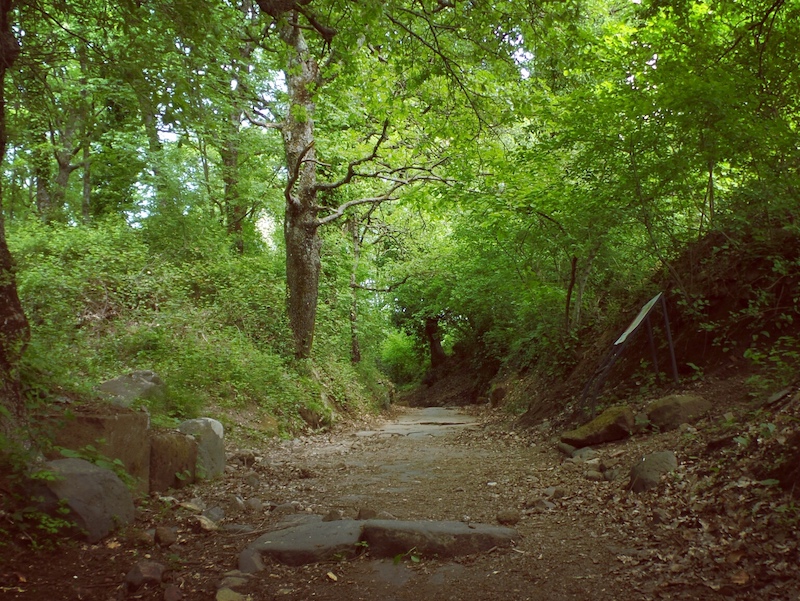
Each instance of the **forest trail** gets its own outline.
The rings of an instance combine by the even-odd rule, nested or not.
[[[273,469],[293,465],[307,476],[284,487],[281,502],[295,502],[308,511],[324,515],[336,509],[349,518],[366,508],[406,520],[435,520],[495,524],[499,514],[517,515],[520,521],[513,526],[520,533],[514,547],[445,561],[427,557],[399,561],[370,559],[368,552],[353,561],[292,568],[271,564],[243,590],[254,599],[443,600],[531,600],[547,601],[632,598],[632,581],[626,560],[641,552],[638,539],[633,538],[603,511],[613,493],[610,484],[584,481],[559,469],[561,458],[550,443],[490,425],[475,415],[448,408],[411,409],[399,407],[395,418],[373,429],[341,435],[328,435],[287,443],[271,455]]]
[[[764,488],[733,471],[722,489],[702,485],[710,466],[699,459],[707,441],[691,430],[651,434],[597,447],[588,461],[568,459],[556,450],[557,432],[546,423],[527,430],[515,430],[508,414],[482,407],[416,409],[394,406],[390,414],[289,440],[229,437],[227,467],[224,476],[141,501],[135,525],[96,544],[76,543],[50,551],[18,548],[19,554],[3,554],[0,569],[1,598],[34,601],[214,600],[219,601],[420,601],[614,601],[798,599],[797,542],[790,522],[781,527],[776,508],[763,502]],[[357,557],[292,567],[264,556],[264,569],[251,574],[238,573],[240,554],[258,538],[299,520],[355,519],[366,512],[407,521],[452,521],[470,524],[511,524],[518,534],[512,547],[446,560],[409,551],[402,557],[378,560],[365,546]],[[677,450],[679,469],[656,489],[642,494],[627,493],[627,477],[612,481],[589,479],[587,470],[602,462],[607,469],[626,469],[645,454],[664,448]],[[163,576],[134,589],[127,583],[135,569],[153,562],[163,566]]]

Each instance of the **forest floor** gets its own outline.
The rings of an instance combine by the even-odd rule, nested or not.
[[[755,438],[763,423],[745,421],[753,407],[738,402],[741,381],[711,383],[702,392],[716,405],[712,414],[694,426],[666,433],[649,433],[596,448],[604,467],[629,466],[648,451],[673,450],[681,466],[657,490],[639,494],[627,493],[627,477],[614,481],[587,480],[583,464],[569,461],[555,447],[560,430],[549,422],[527,429],[516,428],[510,415],[484,406],[461,409],[420,409],[397,406],[384,415],[287,441],[266,441],[234,436],[229,441],[229,465],[223,478],[170,492],[170,497],[152,496],[140,505],[135,525],[97,544],[74,543],[51,550],[36,550],[17,539],[1,550],[0,597],[41,601],[149,599],[305,600],[523,600],[800,599],[797,511],[787,494],[755,478],[748,457],[735,446],[722,449],[708,445],[731,431],[721,424],[737,423],[736,433]],[[237,568],[239,551],[286,518],[288,512],[326,515],[333,511],[352,519],[365,508],[406,520],[446,520],[496,524],[500,514],[517,520],[515,546],[447,560],[409,554],[394,559],[372,559],[367,547],[357,558],[291,568],[266,559],[266,569],[221,589],[223,579]],[[162,582],[131,590],[124,579],[134,565],[147,558],[168,568]],[[225,510],[222,526],[250,524],[252,531],[204,530],[197,520],[198,509],[215,507]],[[147,532],[157,527],[176,528],[177,542],[160,547]],[[789,395],[779,411],[794,425],[800,412],[798,395]],[[760,443],[761,455],[781,442],[784,422],[776,417],[770,440]],[[244,510],[236,497],[252,507]]]

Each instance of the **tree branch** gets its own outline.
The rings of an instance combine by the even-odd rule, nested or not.
[[[292,191],[298,180],[300,175],[300,170],[304,161],[305,157],[314,145],[314,141],[311,141],[303,150],[298,157],[296,163],[290,171],[290,176],[284,191],[284,195],[287,203],[292,206],[296,205],[297,201],[292,196]]]
[[[392,182],[392,185],[382,194],[378,196],[353,200],[344,203],[338,207],[329,215],[316,221],[316,226],[321,226],[332,222],[342,217],[347,210],[355,206],[370,204],[376,205],[384,202],[398,200],[394,193],[399,189],[418,182],[429,181],[446,182],[446,179],[433,175],[419,175],[406,179],[394,179],[382,178]]]
[[[350,183],[355,176],[360,175],[355,172],[355,168],[365,163],[373,161],[377,156],[381,145],[385,142],[388,137],[388,130],[389,122],[387,118],[383,124],[382,132],[371,153],[367,156],[349,163],[347,173],[342,179],[336,182],[321,183],[315,186],[315,191],[330,191],[341,187]]]

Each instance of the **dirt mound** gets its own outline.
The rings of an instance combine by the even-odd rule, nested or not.
[[[642,392],[662,393],[711,376],[718,378],[753,374],[752,384],[773,392],[793,381],[800,355],[800,306],[796,292],[800,283],[800,237],[785,229],[776,228],[738,235],[716,232],[691,245],[644,289],[615,324],[603,332],[589,331],[581,333],[581,339],[595,341],[581,349],[581,358],[565,379],[553,381],[533,372],[524,376],[508,399],[528,407],[522,423],[534,424],[557,413],[581,398],[583,389],[618,337],[645,303],[659,291],[664,293],[681,383],[676,388],[669,373],[670,358],[663,318],[659,308],[653,313],[652,320],[657,360],[661,373],[657,376],[652,367],[652,353],[647,335],[641,327],[614,366],[602,391],[600,403],[612,403]],[[587,407],[575,407],[575,415],[586,412]]]

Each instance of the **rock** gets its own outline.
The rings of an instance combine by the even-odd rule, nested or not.
[[[521,517],[519,511],[511,509],[512,510],[503,510],[499,512],[496,517],[497,522],[502,525],[511,526],[516,525],[520,521]]]
[[[221,588],[216,592],[215,601],[247,601],[252,598],[243,594],[236,592],[229,588]]]
[[[155,528],[154,541],[161,546],[167,547],[176,543],[178,539],[177,528],[171,527],[160,526]]]
[[[250,574],[259,572],[265,569],[265,565],[262,560],[260,552],[255,548],[247,547],[240,553],[238,563],[239,571],[246,574]]]
[[[645,411],[651,424],[662,431],[674,430],[684,423],[693,423],[699,419],[711,409],[711,404],[701,396],[693,395],[671,395],[662,398],[648,405]]]
[[[621,466],[617,466],[610,469],[606,470],[603,474],[607,481],[612,482],[616,481],[620,479],[624,476],[626,470]]]
[[[143,560],[137,563],[128,573],[125,577],[125,581],[130,590],[136,590],[146,584],[157,584],[161,583],[165,569],[162,564],[152,561]]]
[[[243,574],[234,576],[233,575],[227,576],[223,579],[218,588],[229,588],[234,589],[238,587],[245,586],[248,582],[248,575]]]
[[[298,512],[297,506],[293,503],[285,503],[278,505],[272,510],[274,514],[282,515],[286,515],[296,513]]]
[[[180,432],[159,432],[150,434],[150,466],[149,475],[151,492],[162,492],[172,488],[179,489],[190,484],[195,481],[198,458],[198,445],[194,437]]]
[[[650,453],[633,465],[630,471],[630,479],[629,488],[634,492],[642,492],[656,487],[659,483],[662,475],[673,472],[678,466],[677,459],[674,453],[670,451]]]
[[[217,523],[212,520],[204,515],[196,516],[194,517],[195,523],[199,529],[203,531],[210,532],[215,531],[219,529]]]
[[[355,556],[359,548],[357,544],[361,540],[362,526],[369,522],[360,522],[353,520],[339,520],[330,522],[316,521],[268,533],[255,540],[246,550],[255,551],[287,565],[297,566],[340,558],[350,558]],[[255,563],[249,552],[245,561],[240,554],[239,570],[250,574],[250,563]]]
[[[357,520],[361,520],[361,521],[378,518],[378,513],[376,510],[369,508],[360,508],[357,516]]]
[[[344,520],[344,514],[341,510],[337,509],[331,509],[322,519],[323,522],[328,522],[340,520]]]
[[[107,410],[84,412],[76,410],[69,419],[54,420],[50,426],[53,431],[53,447],[61,447],[75,451],[80,451],[91,445],[102,455],[112,460],[120,460],[126,471],[136,480],[136,492],[143,494],[149,493],[150,449],[148,437],[149,417],[143,412],[109,406]],[[61,455],[56,450],[47,454],[47,459],[60,459]]]
[[[257,512],[263,512],[265,507],[263,502],[257,498],[248,498],[244,503],[246,509],[250,511]]]
[[[548,498],[552,498],[556,499],[566,497],[566,490],[561,487],[548,487],[543,491],[545,496]]]
[[[597,457],[598,454],[597,451],[590,447],[585,447],[574,450],[571,457],[580,461],[587,462]]]
[[[598,417],[574,430],[563,433],[561,437],[561,441],[578,448],[619,440],[630,436],[633,429],[634,419],[632,411],[627,406],[615,406],[607,409]]]
[[[207,518],[215,522],[219,522],[223,520],[226,516],[225,512],[220,506],[216,506],[210,508],[203,512],[203,515]]]
[[[585,474],[585,478],[590,481],[599,482],[605,482],[606,478],[602,472],[594,470],[588,470]]]
[[[174,585],[168,585],[164,590],[163,597],[164,601],[181,601],[183,598],[183,594],[181,590],[178,586]]]
[[[209,418],[198,418],[185,421],[178,426],[178,431],[194,436],[198,443],[197,477],[205,479],[213,479],[223,474],[225,468],[224,429],[219,421]]]
[[[53,474],[56,479],[47,481],[38,480],[33,486],[34,496],[42,498],[41,507],[45,512],[62,517],[58,512],[62,502],[70,509],[69,519],[75,522],[76,526],[85,532],[87,541],[91,543],[99,541],[119,526],[129,525],[134,519],[135,513],[132,494],[114,472],[97,466],[83,459],[69,458],[46,462],[42,469]]]
[[[557,449],[562,453],[568,457],[572,456],[576,449],[571,445],[566,443],[560,442],[557,445]]]
[[[367,543],[371,557],[394,557],[414,549],[421,555],[429,557],[450,558],[463,555],[485,552],[495,547],[509,547],[517,537],[516,531],[510,528],[481,524],[468,524],[460,522],[388,521],[378,520],[363,522],[363,539]]]
[[[163,401],[166,397],[166,386],[159,376],[155,372],[148,370],[137,370],[129,374],[112,379],[102,383],[97,387],[98,392],[110,399],[112,403],[120,407],[128,408],[137,401]]]

